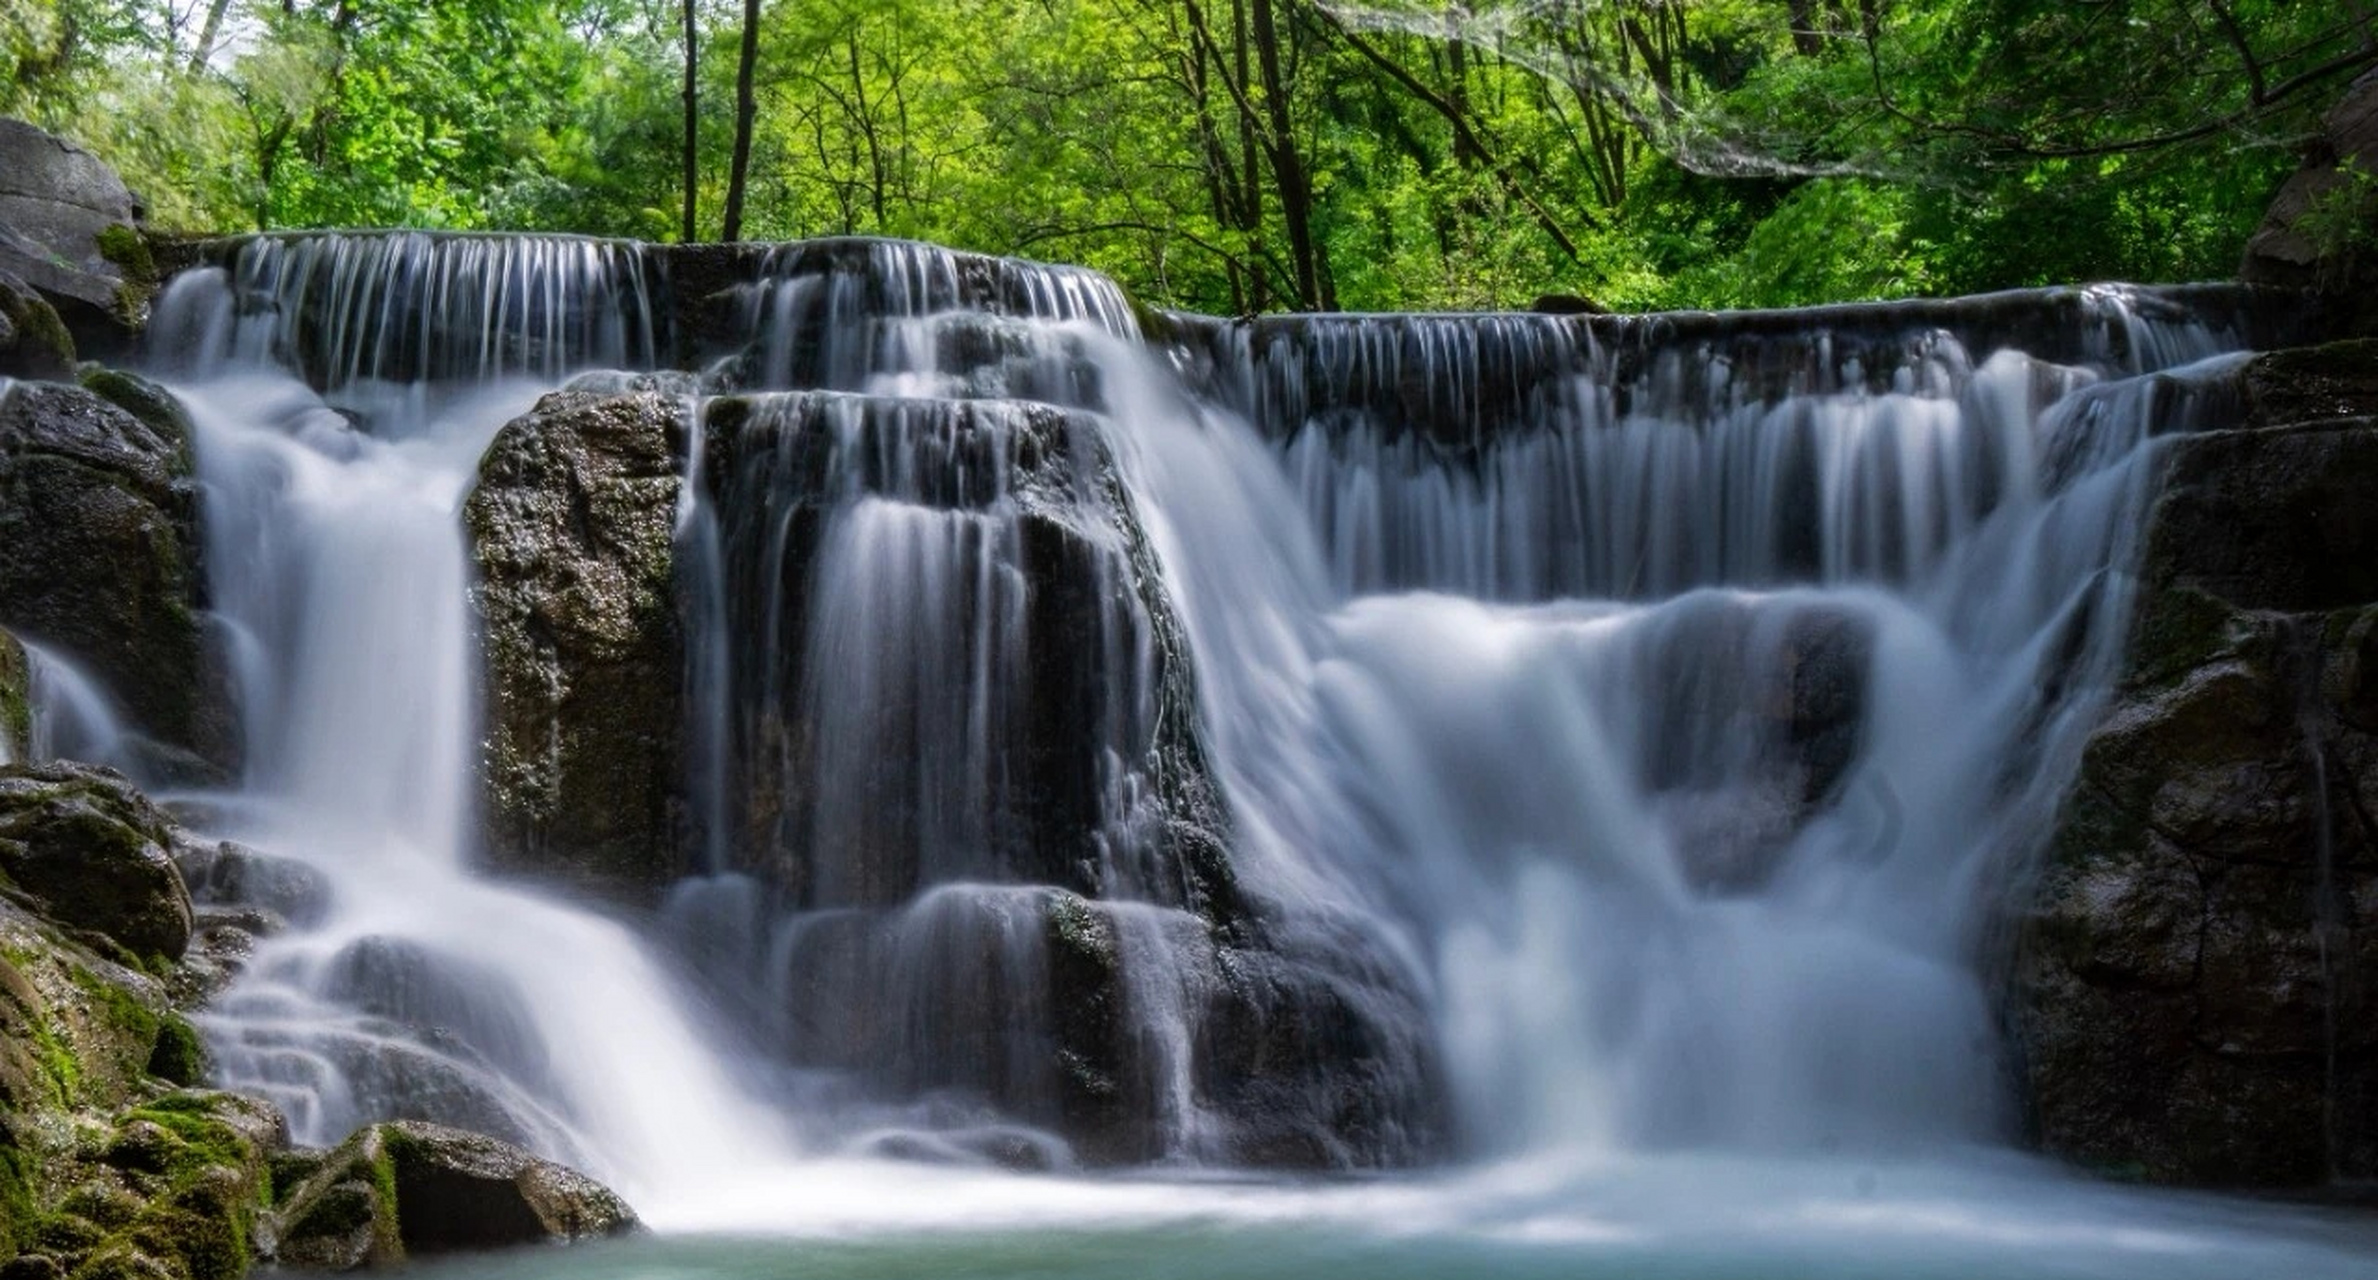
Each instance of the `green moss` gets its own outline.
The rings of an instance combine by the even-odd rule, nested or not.
[[[37,1023],[33,1029],[35,1055],[53,1085],[59,1105],[74,1106],[82,1094],[83,1075],[80,1060],[55,1032],[45,1019]]]
[[[234,1280],[246,1269],[253,1219],[264,1203],[265,1164],[254,1143],[217,1113],[226,1100],[220,1095],[186,1094],[169,1095],[123,1112],[117,1119],[120,1130],[146,1133],[157,1148],[157,1189],[149,1203],[125,1229],[111,1237],[101,1255],[126,1247],[151,1257],[179,1259],[194,1280]]]
[[[30,670],[26,654],[17,640],[4,631],[0,631],[0,755],[22,760],[29,753],[31,744]]]
[[[273,1153],[268,1161],[265,1195],[271,1203],[277,1204],[286,1200],[303,1183],[322,1168],[325,1154],[318,1150],[297,1149]]]
[[[203,1079],[207,1058],[203,1040],[194,1026],[177,1014],[168,1013],[160,1021],[147,1068],[148,1074],[181,1086],[195,1086]]]
[[[0,1125],[0,1255],[20,1253],[29,1245],[38,1219],[34,1190],[35,1160],[18,1146],[14,1134],[4,1125]]]
[[[72,335],[53,307],[36,293],[0,292],[0,307],[17,330],[19,351],[29,343],[52,350],[69,366],[76,360],[76,349]]]
[[[113,223],[99,231],[94,240],[102,257],[119,268],[130,282],[148,285],[156,284],[158,272],[154,254],[146,238],[135,228],[125,223]]]
[[[375,1216],[374,1194],[370,1187],[358,1180],[335,1184],[317,1197],[300,1218],[288,1225],[287,1231],[290,1238],[315,1238],[344,1236],[372,1222]]]
[[[72,981],[88,998],[93,1016],[100,1021],[107,1045],[114,1049],[119,1076],[128,1080],[146,1072],[153,1056],[162,1025],[160,1016],[128,989],[88,969],[74,965],[68,970]],[[129,828],[110,823],[111,836],[120,832],[127,842],[137,846],[141,838]]]

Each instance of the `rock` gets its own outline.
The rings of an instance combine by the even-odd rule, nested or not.
[[[0,624],[79,660],[109,689],[144,735],[221,767],[235,754],[228,702],[205,651],[197,612],[202,600],[188,438],[163,431],[80,386],[19,382],[0,392]],[[133,399],[132,381],[108,378],[101,383]],[[203,771],[204,765],[189,763],[180,772]]]
[[[634,1212],[612,1192],[581,1174],[486,1136],[422,1122],[405,1121],[369,1126],[349,1138],[285,1196],[275,1219],[273,1256],[283,1267],[335,1271],[393,1264],[411,1256],[609,1237],[639,1229]]]
[[[2378,317],[2366,292],[2378,275],[2378,70],[2359,77],[2323,120],[2322,132],[2307,153],[2303,166],[2283,185],[2246,248],[2238,276],[2247,282],[2326,290],[2349,307],[2348,322],[2364,328]]]
[[[20,642],[4,630],[0,630],[0,765],[28,759],[31,748],[31,674],[28,658]]]
[[[140,229],[146,209],[106,164],[78,146],[16,119],[0,119],[0,270],[19,276],[47,297],[86,348],[113,348],[123,343],[145,323],[148,304],[157,284],[156,268]]]
[[[270,1104],[234,1095],[177,1087],[197,1075],[199,1048],[194,1030],[166,1008],[159,981],[104,959],[42,919],[0,902],[0,1252],[37,1251],[65,1275],[135,1274],[229,1280],[244,1273],[269,1153],[286,1142],[286,1124]]]
[[[2362,181],[2378,177],[2378,71],[2365,71],[2321,121],[2321,134],[2304,157],[2304,165],[2280,187],[2245,248],[2245,261],[2237,267],[2240,281],[2303,288],[2337,282],[2334,275],[2358,265],[2339,261],[2348,246],[2338,242],[2350,229],[2338,215],[2356,211],[2365,225],[2378,209],[2340,209],[2339,205],[2359,205],[2373,188],[2361,187],[2346,167],[2358,168]]]
[[[2176,440],[2165,490],[2152,515],[2128,669],[2086,750],[2027,917],[2019,923],[2014,1021],[2033,1129],[2044,1149],[2099,1169],[2159,1182],[2232,1187],[2295,1187],[2378,1175],[2378,827],[2378,681],[2378,578],[2364,569],[2378,554],[2378,358],[2378,343],[2358,342],[2259,357],[2238,376],[2244,425]]]
[[[0,270],[0,378],[64,380],[72,376],[76,358],[73,337],[47,299],[16,276]]]
[[[265,853],[231,841],[205,842],[183,839],[174,845],[173,858],[195,903],[208,906],[260,908],[282,923],[304,927],[319,924],[328,913],[332,902],[332,888],[321,870],[296,859]]]
[[[190,897],[167,851],[172,838],[169,821],[120,775],[108,770],[62,762],[0,769],[0,869],[12,889],[59,922],[106,936],[136,958],[179,959],[189,942],[193,921]]]
[[[682,405],[663,394],[560,393],[505,427],[491,446],[465,510],[479,564],[478,606],[485,634],[490,728],[487,756],[490,846],[497,865],[590,881],[606,888],[649,894],[678,873],[683,661],[672,587],[672,535],[682,469]]]
[[[1530,305],[1529,310],[1538,314],[1553,315],[1610,315],[1609,309],[1590,298],[1578,295],[1554,293],[1539,296]]]

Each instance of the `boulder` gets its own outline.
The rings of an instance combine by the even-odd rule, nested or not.
[[[2045,1149],[2099,1169],[2159,1182],[2234,1187],[2295,1187],[2378,1175],[2378,826],[2378,665],[2378,522],[2378,343],[2358,342],[2260,357],[2239,374],[2242,426],[2178,439],[2150,526],[2129,663],[2064,804],[2030,912],[2019,924],[2014,1016],[2032,1127]]]
[[[168,819],[112,770],[62,763],[0,768],[0,869],[12,893],[60,923],[104,936],[136,958],[178,959],[188,945],[193,925],[193,907],[168,851],[173,837]]]
[[[498,433],[464,509],[480,568],[475,598],[485,635],[489,729],[486,763],[490,848],[497,865],[596,883],[606,889],[648,894],[677,874],[677,797],[681,787],[683,649],[674,605],[672,535],[683,466],[682,405],[664,394],[554,394]]]
[[[188,440],[130,378],[102,379],[105,388],[149,406],[157,426],[82,386],[19,381],[0,391],[0,624],[75,658],[109,689],[137,728],[166,751],[179,772],[201,773],[233,755],[231,715],[202,643],[194,487]]]
[[[2322,122],[2322,130],[2307,150],[2303,166],[2283,185],[2246,248],[2238,276],[2245,282],[2327,290],[2348,308],[2348,322],[2364,326],[2378,318],[2366,293],[2378,277],[2378,70],[2358,77]]]
[[[369,1126],[349,1138],[283,1196],[272,1227],[269,1255],[286,1267],[333,1272],[393,1264],[412,1256],[610,1237],[638,1229],[638,1218],[617,1195],[582,1174],[486,1136],[422,1122],[404,1121]]]
[[[156,268],[141,230],[146,209],[106,164],[84,149],[19,120],[0,119],[0,270],[21,278],[47,298],[84,346],[103,350],[121,345],[142,326],[157,283]]]

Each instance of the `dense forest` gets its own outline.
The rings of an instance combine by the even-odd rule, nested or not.
[[[2378,4],[2345,0],[1051,0],[155,0],[0,0],[0,109],[81,139],[123,171],[163,226],[205,230],[368,224],[573,231],[662,239],[773,239],[876,233],[1098,266],[1150,301],[1217,312],[1515,306],[1554,291],[1617,307],[1775,305],[2104,278],[2163,280],[2223,276],[2326,105],[2355,70],[2378,62]]]

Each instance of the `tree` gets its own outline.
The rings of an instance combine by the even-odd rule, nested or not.
[[[683,119],[682,152],[682,212],[680,224],[680,241],[690,243],[698,239],[697,214],[699,127],[698,96],[698,38],[695,0],[682,0],[683,85],[682,89]]]
[[[741,239],[744,207],[756,112],[754,81],[760,41],[761,0],[744,0],[741,40],[737,67],[735,131],[722,235],[723,241],[734,242]]]

